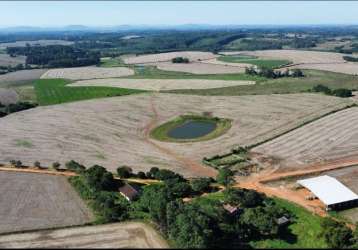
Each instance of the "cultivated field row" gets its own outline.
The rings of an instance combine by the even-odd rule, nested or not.
[[[104,79],[86,80],[78,81],[67,86],[101,86],[114,87],[134,89],[151,90],[159,91],[160,90],[186,89],[202,89],[217,88],[233,86],[242,85],[248,85],[255,84],[255,81],[238,81],[216,80],[194,79],[122,79],[112,79]]]
[[[251,51],[229,52],[221,52],[221,54],[230,55],[238,55],[242,54],[255,56],[266,59],[279,59],[288,60],[292,62],[292,67],[288,67],[290,68],[311,69],[328,71],[347,74],[358,75],[358,63],[346,62],[343,58],[345,54],[329,52],[308,51],[296,50],[264,50],[262,51]],[[287,69],[284,66],[283,70]]]
[[[84,224],[90,222],[93,218],[92,214],[68,182],[66,177],[39,174],[10,172],[0,171],[0,221],[0,233],[28,230],[50,228]]]
[[[111,78],[127,76],[134,75],[134,70],[124,67],[113,67],[109,68],[88,66],[90,67],[79,67],[69,68],[51,69],[49,70],[41,76],[41,79],[54,78],[61,78],[73,80],[91,79],[104,78]]]
[[[271,155],[283,159],[282,164],[289,166],[302,165],[318,161],[330,160],[347,156],[358,155],[358,108],[354,107],[346,110],[341,111],[325,117],[302,127],[280,137],[257,147],[252,150],[265,155]]]
[[[94,226],[89,226],[73,228],[41,231],[28,233],[0,236],[0,247],[3,248],[85,248],[154,248],[168,248],[168,246],[164,239],[152,228],[143,223],[135,222],[130,222],[126,223],[118,223]]]
[[[171,61],[173,58],[180,57],[188,58],[191,62],[194,61],[198,61],[211,59],[217,57],[217,56],[210,52],[188,51],[180,51],[178,52],[171,52],[165,53],[151,54],[135,56],[136,55],[123,57],[123,59],[124,63],[129,64],[144,64],[151,63],[164,62]]]

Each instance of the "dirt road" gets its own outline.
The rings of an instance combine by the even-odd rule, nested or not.
[[[306,200],[305,197],[310,193],[306,190],[291,190],[286,187],[281,186],[279,187],[272,187],[264,184],[266,183],[286,178],[303,176],[349,167],[356,165],[358,165],[358,157],[352,157],[328,162],[308,165],[300,170],[284,172],[278,172],[280,168],[273,168],[270,170],[263,171],[262,173],[249,177],[246,181],[238,181],[237,187],[251,189],[264,193],[269,196],[275,196],[296,203],[317,214],[322,216],[326,216],[327,214],[324,208],[324,204],[318,200]]]

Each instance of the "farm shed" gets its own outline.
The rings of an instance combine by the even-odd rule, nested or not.
[[[118,189],[120,190],[118,190],[123,197],[124,197],[129,201],[133,201],[139,194],[139,190],[135,187],[127,183],[125,184]]]
[[[358,195],[356,194],[336,179],[329,176],[326,175],[322,176],[300,180],[297,181],[297,183],[304,187],[308,189],[318,198],[326,205],[326,210],[338,210],[351,207],[358,205]]]

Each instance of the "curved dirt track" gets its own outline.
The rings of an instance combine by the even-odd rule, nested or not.
[[[2,142],[0,149],[0,163],[8,163],[11,159],[20,160],[26,165],[31,165],[36,161],[40,161],[42,165],[47,166],[58,160],[62,164],[72,159],[77,161],[89,167],[95,164],[101,165],[112,171],[122,165],[128,165],[136,171],[148,171],[151,167],[168,168],[189,177],[208,175],[208,172],[197,172],[203,157],[227,152],[236,145],[250,145],[272,137],[295,127],[303,122],[319,116],[327,112],[344,107],[352,101],[345,99],[313,94],[275,95],[263,96],[236,96],[228,97],[179,95],[158,93],[153,96],[146,94],[91,100],[50,106],[44,106],[12,114],[0,119],[0,135]],[[212,140],[199,142],[181,143],[162,142],[148,139],[148,131],[154,126],[168,121],[180,115],[193,113],[200,115],[204,112],[212,112],[213,116],[233,119],[232,128],[225,134]],[[154,103],[156,112],[154,112],[150,103]]]
[[[169,248],[168,244],[165,241],[153,228],[143,223],[137,222],[126,222],[124,223],[116,223],[103,225],[93,226],[76,227],[64,229],[48,230],[26,233],[0,236],[0,247],[3,248],[85,248],[165,248]]]

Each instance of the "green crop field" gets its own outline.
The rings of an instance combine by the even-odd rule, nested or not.
[[[290,63],[290,61],[286,60],[275,60],[263,59],[259,59],[254,57],[246,56],[222,56],[217,59],[224,62],[235,63],[246,63],[258,66],[259,67],[272,68],[272,69],[281,67]]]
[[[122,88],[108,87],[69,87],[65,85],[70,83],[70,81],[62,79],[41,79],[35,81],[35,91],[39,105],[50,105],[75,101],[91,99],[118,96],[141,93],[146,91],[140,90],[126,89]]]
[[[315,85],[322,84],[332,89],[345,88],[353,90],[358,90],[358,77],[356,76],[317,70],[304,70],[305,77],[296,78],[286,77],[275,79],[269,79],[257,81],[257,83],[253,85],[245,85],[210,89],[170,90],[164,92],[173,93],[201,95],[220,95],[224,96],[247,95],[260,94],[258,95],[273,94],[282,94],[306,92],[310,91]]]

